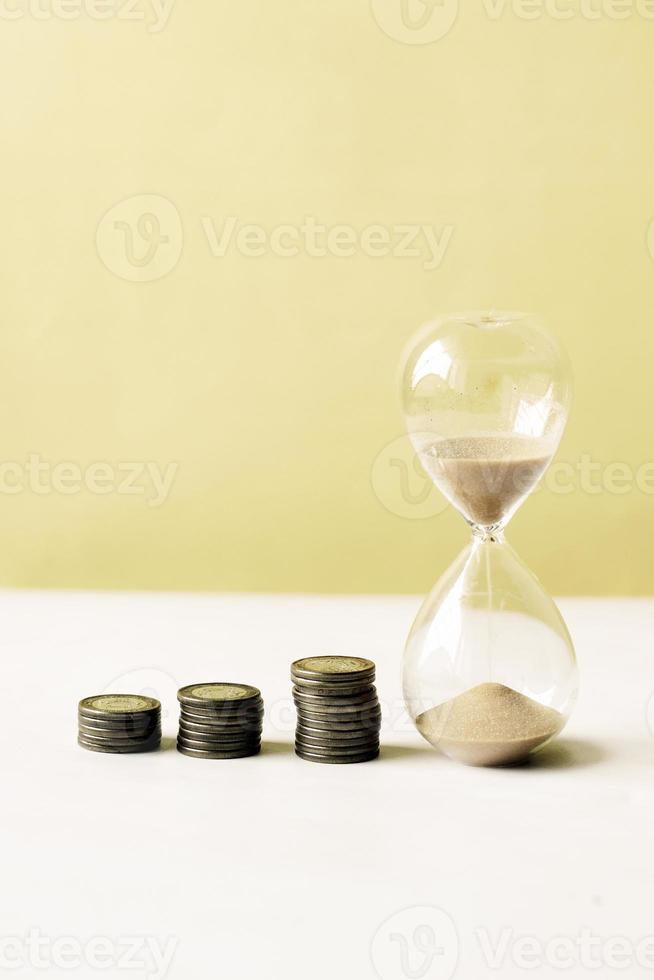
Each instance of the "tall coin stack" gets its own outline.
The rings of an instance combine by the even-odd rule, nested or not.
[[[378,756],[381,721],[381,711],[375,687],[375,664],[369,660],[355,657],[319,656],[295,661],[291,667],[291,677],[294,683],[293,696],[297,711],[297,723],[295,739],[295,754],[306,760],[324,763],[357,763],[373,760]]]
[[[177,745],[178,751],[188,756],[206,759],[225,759],[240,758],[255,755],[260,751],[264,708],[260,690],[248,685],[225,683],[208,683],[187,686],[179,690],[180,718]]]
[[[82,699],[78,707],[78,744],[88,750],[107,753],[132,753],[149,751],[159,748],[161,739],[161,706],[158,700],[144,696],[107,694]]]

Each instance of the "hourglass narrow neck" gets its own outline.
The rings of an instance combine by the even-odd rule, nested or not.
[[[497,526],[487,527],[470,523],[473,537],[473,542],[496,543],[502,544],[505,540],[504,535],[504,526]]]

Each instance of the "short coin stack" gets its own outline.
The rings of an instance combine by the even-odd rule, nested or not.
[[[159,748],[161,740],[161,706],[159,701],[145,696],[106,694],[83,699],[78,705],[78,744],[88,750],[106,753],[133,753],[149,751]]]
[[[264,708],[260,690],[249,685],[226,683],[191,684],[179,690],[178,695],[181,710],[177,743],[178,751],[188,756],[205,759],[225,759],[240,758],[255,755],[260,751]]]
[[[297,723],[295,739],[295,754],[306,760],[325,763],[355,763],[369,761],[378,757],[381,711],[375,687],[375,664],[368,659],[336,656],[318,656],[295,661],[291,667],[291,677],[294,683],[293,696],[297,711]]]

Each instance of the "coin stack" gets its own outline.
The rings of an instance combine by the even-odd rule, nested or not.
[[[297,711],[297,723],[295,739],[295,754],[306,760],[325,763],[355,763],[369,761],[378,757],[381,711],[375,687],[375,664],[368,659],[334,656],[318,656],[295,661],[291,668],[291,677],[294,683],[293,696]]]
[[[260,750],[264,708],[260,690],[248,685],[225,683],[208,683],[187,686],[179,690],[180,718],[177,745],[178,751],[188,756],[206,759],[230,759],[256,755]]]
[[[78,744],[91,751],[109,753],[132,753],[148,751],[159,748],[161,739],[161,706],[159,701],[145,696],[107,694],[87,698],[80,701],[78,708]]]

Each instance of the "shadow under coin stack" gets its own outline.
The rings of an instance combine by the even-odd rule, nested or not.
[[[177,743],[178,751],[188,756],[205,759],[225,759],[240,758],[255,755],[260,751],[264,708],[260,690],[248,685],[225,683],[208,683],[187,686],[179,690],[178,695],[181,710]]]
[[[87,698],[80,701],[78,708],[78,744],[86,749],[97,752],[125,754],[150,751],[159,748],[161,740],[161,706],[159,700],[139,695],[122,695],[107,694]]]
[[[297,723],[295,741],[295,753],[305,760],[324,763],[357,763],[373,760],[378,756],[381,719],[381,711],[375,687],[375,664],[368,659],[334,656],[318,656],[295,661],[291,667],[291,677],[294,683],[293,696],[297,711]]]

